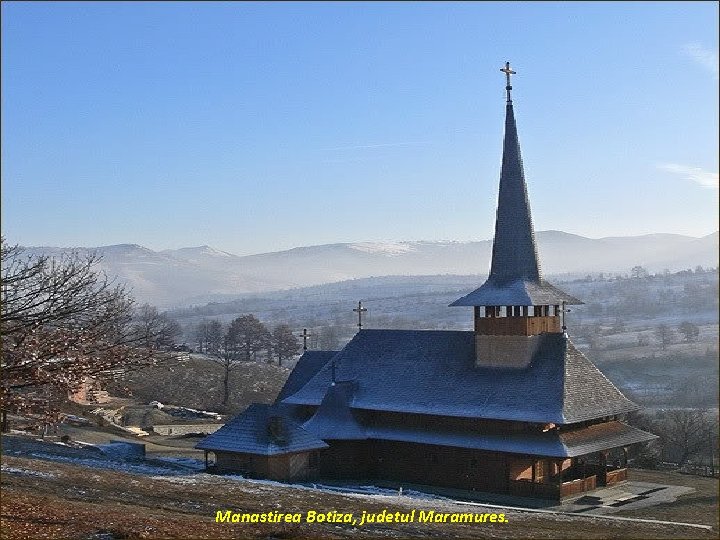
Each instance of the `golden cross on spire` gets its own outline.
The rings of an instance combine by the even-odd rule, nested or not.
[[[500,69],[500,71],[506,74],[506,81],[507,102],[511,102],[510,90],[512,90],[511,81],[511,76],[517,73],[510,68],[510,63],[506,61],[505,67]]]

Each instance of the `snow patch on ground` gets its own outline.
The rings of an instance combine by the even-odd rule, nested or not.
[[[199,472],[205,470],[205,465],[203,461],[196,459],[192,458],[172,457],[155,457],[154,459],[157,461],[167,462],[167,463],[180,466],[185,467],[191,470]]]
[[[135,474],[148,475],[173,476],[189,474],[187,470],[179,470],[175,467],[168,466],[168,467],[149,465],[149,464],[120,461],[86,458],[81,458],[62,456],[44,453],[29,453],[30,457],[52,461],[61,462],[93,468],[104,469]],[[16,452],[15,455],[23,455]]]
[[[55,477],[55,474],[26,469],[13,467],[3,465],[0,467],[0,471],[3,473],[19,474],[19,475],[39,477],[48,478]]]

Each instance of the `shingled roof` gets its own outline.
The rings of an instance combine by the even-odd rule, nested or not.
[[[320,368],[326,364],[336,355],[338,351],[323,351],[313,350],[311,351],[305,351],[298,361],[293,369],[276,399],[276,403],[280,402],[286,397],[295,393],[320,370]]]
[[[582,302],[551,285],[542,279],[521,155],[512,102],[508,101],[506,108],[505,130],[501,173],[490,274],[485,284],[476,290],[452,303],[451,306],[538,305],[581,304]]]
[[[367,438],[365,429],[355,416],[350,406],[356,385],[354,381],[342,381],[329,385],[325,395],[319,407],[313,416],[303,424],[303,428],[322,439],[337,439],[346,440]]]
[[[536,351],[526,368],[479,367],[475,365],[474,332],[457,331],[361,330],[335,358],[337,380],[355,380],[354,392],[348,406],[352,408],[461,417],[566,424],[621,414],[638,409],[562,334],[542,334]],[[286,404],[301,405],[320,405],[331,382],[330,366],[326,365],[298,391],[282,401]]]
[[[233,419],[222,427],[199,442],[194,448],[213,451],[223,451],[261,455],[273,455],[313,450],[327,448],[327,444],[301,427],[297,423],[283,415],[279,409],[271,405],[261,404],[252,404],[244,412]],[[277,429],[273,429],[273,419],[277,419]]]
[[[578,428],[568,432],[553,430],[548,431],[498,432],[488,431],[484,432],[453,429],[421,429],[413,427],[383,426],[372,427],[367,430],[368,438],[456,447],[480,450],[552,457],[576,457],[594,452],[652,440],[658,437],[618,421],[614,421]]]
[[[564,302],[569,305],[584,304],[580,300],[555,287],[543,280],[538,283],[525,280],[518,280],[500,285],[489,278],[482,286],[452,303],[451,306],[520,306],[543,305],[559,305]]]

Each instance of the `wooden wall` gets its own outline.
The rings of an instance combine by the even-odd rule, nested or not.
[[[479,317],[475,319],[475,330],[478,334],[489,335],[537,335],[544,332],[559,333],[562,331],[560,317],[554,316],[543,316],[539,317]]]
[[[328,441],[330,448],[319,453],[320,476],[338,479],[366,480],[375,479],[458,488],[479,491],[507,492],[509,475],[508,458],[505,454],[443,446],[389,441]],[[532,463],[528,457],[526,467],[531,468]]]
[[[318,471],[310,468],[310,452],[302,452],[272,456],[264,456],[241,453],[214,451],[216,457],[215,466],[218,471],[224,473],[235,472],[253,477],[264,478],[281,481],[303,480],[314,477]]]
[[[256,477],[284,481],[298,481],[320,477],[347,480],[369,481],[373,479],[392,481],[400,483],[429,485],[554,499],[594,488],[596,478],[562,483],[551,481],[551,477],[571,466],[572,459],[561,461],[530,456],[521,456],[435,445],[373,440],[369,441],[328,441],[331,447],[318,453],[318,468],[311,468],[311,451],[273,456],[264,456],[227,452],[215,452],[217,471],[222,472],[234,472]],[[620,481],[625,479],[626,470],[622,468],[612,480]]]

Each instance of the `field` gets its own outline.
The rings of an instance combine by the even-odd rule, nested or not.
[[[696,491],[680,498],[673,504],[617,513],[612,516],[697,523],[713,526],[713,530],[676,525],[615,520],[583,515],[551,514],[498,509],[427,496],[390,494],[386,491],[372,494],[346,494],[232,477],[220,477],[174,467],[106,465],[114,468],[100,468],[89,459],[84,465],[75,459],[51,456],[52,447],[68,452],[63,446],[27,440],[27,445],[14,437],[4,440],[4,448],[24,449],[24,455],[4,453],[2,460],[2,538],[13,539],[40,538],[88,538],[108,540],[130,538],[421,538],[425,537],[466,538],[717,538],[717,480],[653,471],[633,471],[638,480],[692,486]],[[305,514],[308,510],[350,512],[357,516],[363,512],[408,512],[412,510],[465,513],[505,513],[508,523],[455,524],[451,523],[359,524],[312,523],[282,524],[215,523],[217,510],[247,513],[274,511]],[[162,448],[153,446],[151,458],[162,454]]]

